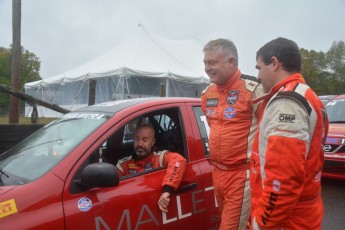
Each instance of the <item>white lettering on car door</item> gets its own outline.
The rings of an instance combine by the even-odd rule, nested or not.
[[[205,209],[197,209],[197,204],[202,204],[204,201],[204,199],[197,199],[196,196],[197,194],[202,193],[203,190],[198,190],[191,193],[192,198],[192,202],[193,212],[185,213],[183,211],[183,206],[181,201],[181,197],[178,195],[176,196],[177,212],[177,216],[167,219],[167,215],[165,212],[161,212],[162,214],[162,225],[168,224],[172,222],[177,221],[180,219],[188,218],[194,214],[200,213],[205,211]],[[137,220],[136,219],[136,224],[134,229],[138,229],[142,225],[153,221],[156,226],[159,226],[159,222],[152,212],[147,204],[144,204],[141,208],[140,213]],[[131,213],[130,209],[125,209],[122,213],[121,217],[117,226],[117,229],[124,227],[129,230],[133,229],[132,228],[131,221]],[[95,226],[96,230],[104,229],[108,230],[112,229],[109,226],[101,216],[97,216],[95,219]],[[204,189],[205,192],[209,191],[213,191],[213,186]],[[150,218],[142,220],[143,216],[149,216]],[[215,207],[219,207],[215,199],[215,201]],[[206,204],[209,205],[211,204]]]
[[[206,116],[200,116],[200,120],[202,121],[204,125],[206,130],[207,136],[209,139],[210,132],[210,128],[207,121]]]

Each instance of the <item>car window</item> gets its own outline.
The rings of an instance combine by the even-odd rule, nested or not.
[[[147,114],[144,114],[132,120],[121,128],[108,139],[106,144],[104,144],[105,148],[103,152],[103,157],[105,161],[116,165],[118,160],[134,154],[133,144],[134,132],[137,127],[142,124],[150,124],[155,130],[155,136],[156,140],[154,150],[157,151],[168,150],[172,152],[177,152],[187,158],[185,152],[185,143],[183,143],[182,123],[181,122],[180,115],[177,108],[175,109],[168,109],[155,111]]]
[[[329,101],[326,105],[326,109],[328,117],[330,123],[345,123],[345,99],[336,99]]]
[[[206,117],[202,111],[200,106],[194,106],[193,109],[194,114],[198,124],[198,126],[202,140],[204,151],[205,156],[209,156],[210,155],[208,141],[209,143],[209,135],[210,129],[206,119]]]
[[[93,151],[93,152],[78,170],[73,180],[78,180],[84,167],[90,164],[101,161],[112,164],[115,166],[119,160],[134,154],[133,141],[134,132],[136,127],[142,124],[150,124],[155,130],[156,136],[156,140],[154,148],[155,151],[168,150],[172,152],[176,152],[184,156],[188,160],[186,149],[186,143],[182,140],[185,140],[183,130],[182,122],[178,108],[171,108],[167,109],[159,110],[144,114],[143,114],[130,121],[118,129],[117,129],[115,133],[111,134],[103,144]],[[157,168],[146,172],[126,176],[120,179],[125,179],[131,177],[140,175],[157,170]],[[71,193],[76,193],[79,191],[72,182],[71,187]]]

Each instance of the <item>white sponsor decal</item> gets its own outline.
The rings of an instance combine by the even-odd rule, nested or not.
[[[273,186],[272,186],[274,191],[279,192],[280,191],[281,183],[280,181],[276,180],[273,181]]]
[[[345,159],[345,156],[332,154],[326,154],[323,156],[331,158]]]
[[[73,118],[80,119],[85,119],[96,120],[100,120],[104,115],[105,117],[105,114],[93,113],[68,113],[70,114],[66,114],[61,117],[61,118],[66,119],[75,119]]]

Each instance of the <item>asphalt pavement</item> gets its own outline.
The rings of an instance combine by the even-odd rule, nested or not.
[[[345,181],[339,180],[330,179],[322,178],[322,197],[324,205],[324,215],[322,227],[323,230],[345,230]]]

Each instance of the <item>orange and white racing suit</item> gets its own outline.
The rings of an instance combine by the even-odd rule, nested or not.
[[[165,176],[162,183],[163,192],[167,192],[171,193],[177,190],[182,180],[186,167],[186,159],[181,155],[177,153],[164,150],[165,151],[152,152],[149,156],[145,158],[140,160],[136,159],[132,156],[126,157],[118,161],[116,167],[120,177],[130,174],[134,174],[162,167],[167,167],[166,171]]]
[[[223,86],[212,84],[203,91],[202,98],[202,108],[203,112],[206,116],[210,129],[209,143],[210,157],[210,163],[214,166],[212,174],[214,190],[221,216],[221,220],[220,229],[245,229],[248,222],[249,222],[250,208],[249,169],[249,162],[251,151],[252,142],[257,126],[257,119],[256,114],[257,110],[257,106],[252,104],[252,100],[257,91],[256,88],[258,83],[255,77],[243,75],[238,69]]]
[[[263,112],[256,137],[253,146],[253,151],[251,161],[251,171],[252,207],[253,229],[321,229],[323,210],[321,195],[321,170],[324,162],[322,145],[328,131],[328,120],[322,103],[317,96],[305,83],[301,74],[293,74],[272,88],[271,92],[253,102],[263,101]]]

